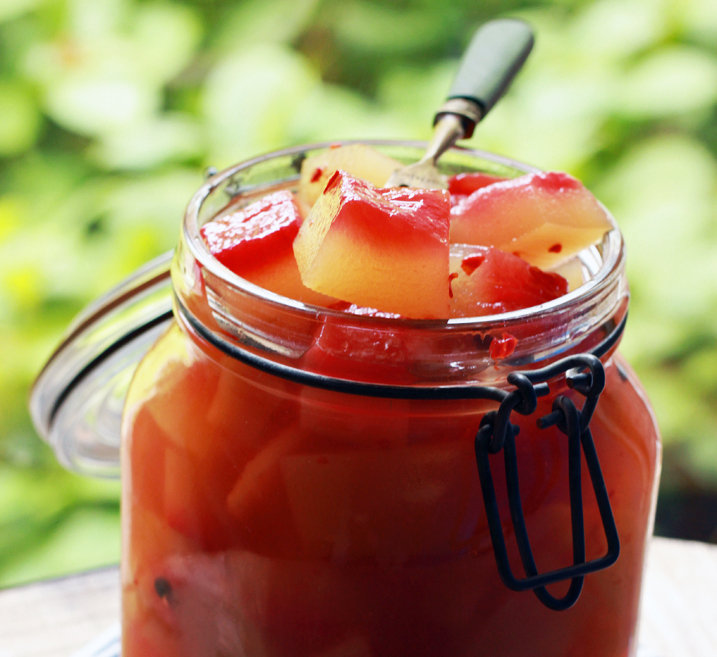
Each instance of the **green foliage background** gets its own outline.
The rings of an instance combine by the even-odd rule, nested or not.
[[[627,239],[633,302],[624,348],[652,397],[667,447],[661,499],[689,499],[697,491],[708,499],[702,530],[717,541],[717,318],[717,0],[344,0],[159,0],[3,0],[0,4],[0,562],[0,586],[118,560],[119,549],[118,484],[84,479],[63,471],[33,431],[25,408],[28,386],[72,317],[81,307],[145,261],[174,246],[184,206],[209,164],[220,168],[249,156],[291,144],[337,138],[429,138],[432,116],[449,87],[459,56],[479,22],[499,15],[519,15],[537,28],[537,48],[509,94],[478,129],[471,144],[547,168],[566,170],[583,179],[620,221]],[[658,522],[658,529],[671,534],[686,530],[678,504]]]

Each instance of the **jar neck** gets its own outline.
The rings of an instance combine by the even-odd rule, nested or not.
[[[589,278],[582,286],[560,298],[540,306],[500,315],[446,320],[412,320],[364,316],[304,304],[261,289],[227,270],[210,254],[198,231],[202,224],[230,206],[237,205],[279,188],[291,187],[297,176],[290,163],[310,148],[285,150],[235,167],[210,178],[190,202],[172,268],[177,317],[188,333],[200,343],[209,343],[241,360],[243,354],[254,366],[279,368],[276,373],[296,371],[340,380],[412,386],[500,385],[511,371],[543,367],[568,354],[589,352],[614,333],[626,316],[629,296],[624,271],[624,244],[616,227],[599,244],[580,255]],[[502,159],[471,151],[460,151],[460,156],[508,167]],[[256,175],[257,167],[266,180],[238,190],[236,183]],[[525,172],[513,163],[515,175]],[[324,358],[315,358],[317,345]]]

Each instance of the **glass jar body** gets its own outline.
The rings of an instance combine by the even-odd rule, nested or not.
[[[621,556],[613,567],[586,577],[583,593],[575,606],[564,612],[549,611],[530,592],[510,592],[498,578],[474,457],[474,438],[483,415],[498,406],[493,401],[382,399],[323,390],[261,372],[220,352],[179,321],[162,337],[140,365],[129,392],[123,425],[123,653],[124,657],[220,655],[338,656],[443,655],[615,657],[633,655],[644,555],[653,517],[660,448],[654,419],[641,388],[618,354],[605,358],[606,382],[591,427],[621,541]],[[512,418],[522,428],[516,440],[523,507],[533,550],[541,573],[572,564],[566,437],[555,428],[537,430],[534,419],[549,413],[556,395],[579,396],[557,381],[532,416]],[[603,555],[607,545],[589,481],[583,481],[588,560]],[[506,502],[501,453],[490,457],[513,571],[521,573]],[[568,585],[556,584],[548,590],[560,594]]]
[[[304,305],[258,288],[225,269],[210,255],[198,232],[203,222],[276,189],[295,189],[302,159],[321,148],[301,146],[241,164],[209,180],[190,202],[172,271],[176,320],[138,366],[127,396],[122,429],[123,561],[123,657],[176,656],[382,657],[386,656],[585,657],[633,657],[645,549],[654,512],[660,450],[654,419],[641,388],[613,347],[601,355],[607,381],[590,424],[623,549],[616,565],[586,577],[581,599],[566,612],[549,611],[531,592],[511,592],[499,578],[481,490],[473,442],[482,420],[499,402],[469,397],[476,388],[509,391],[509,373],[542,367],[571,354],[589,352],[620,328],[628,308],[622,242],[617,228],[580,260],[586,283],[561,298],[538,307],[491,317],[438,321],[369,317]],[[550,391],[530,416],[510,415],[520,429],[516,444],[522,506],[539,573],[573,564],[567,437],[556,428],[538,429],[536,423],[562,394],[582,407],[584,400],[561,375],[550,381]],[[473,170],[511,178],[526,171],[521,165],[486,154],[456,148],[440,158],[445,174]],[[489,457],[512,571],[523,577],[507,500],[503,451]],[[607,543],[588,476],[582,476],[587,560],[605,555]],[[422,144],[375,144],[404,163],[419,160]],[[509,332],[515,349],[500,359],[490,347]],[[554,596],[565,593],[567,582],[547,587]],[[390,395],[378,394],[373,386],[393,387]]]

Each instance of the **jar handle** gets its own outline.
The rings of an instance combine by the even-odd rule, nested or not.
[[[89,305],[76,317],[34,383],[30,395],[30,413],[37,431],[54,449],[61,463],[74,471],[100,476],[119,476],[120,421],[129,382],[138,363],[172,319],[172,302],[170,268],[173,255],[171,250],[149,262],[103,296]]]
[[[606,487],[589,425],[593,413],[605,384],[605,372],[599,357],[608,351],[617,340],[625,323],[624,319],[611,336],[589,354],[569,356],[542,369],[510,374],[507,380],[517,388],[505,396],[498,409],[484,416],[475,440],[475,454],[489,529],[499,575],[506,586],[515,591],[531,590],[546,607],[558,611],[566,610],[575,604],[581,592],[585,575],[604,569],[614,564],[620,554],[620,542]],[[555,398],[551,413],[539,419],[537,424],[541,430],[555,425],[568,438],[568,470],[573,556],[573,565],[539,575],[530,544],[521,502],[515,439],[519,429],[509,421],[513,410],[523,415],[530,415],[536,410],[538,397],[549,394],[548,380],[566,373],[567,385],[586,398],[581,410],[571,399],[562,395]],[[510,567],[488,456],[503,450],[508,502],[519,553],[526,577],[522,579],[516,578]],[[586,562],[586,555],[582,490],[581,451],[585,458],[607,543],[607,552],[601,557]],[[545,587],[550,584],[571,579],[570,587],[561,599],[551,595]]]

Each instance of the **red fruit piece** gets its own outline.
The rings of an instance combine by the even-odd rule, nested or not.
[[[326,316],[312,346],[305,355],[303,361],[304,367],[328,376],[378,383],[405,384],[415,383],[415,376],[411,371],[411,365],[422,356],[417,346],[409,339],[409,330],[394,324],[382,323],[378,324],[355,323],[349,318]],[[337,308],[349,313],[372,317],[395,318],[400,316],[342,303]]]
[[[335,300],[310,290],[303,285],[294,259],[292,245],[302,222],[302,215],[293,194],[287,190],[272,193],[241,209],[207,223],[202,227],[201,232],[212,254],[225,266],[236,274],[263,288],[290,298],[316,305],[330,304]]]
[[[459,274],[452,283],[451,317],[468,317],[509,312],[542,304],[566,294],[568,290],[568,282],[558,274],[545,272],[527,263],[518,257],[491,247],[474,246],[474,247],[453,247],[451,253],[451,272]]]
[[[446,191],[403,188],[381,189],[339,170],[332,176],[300,230],[294,243],[294,251],[304,285],[316,291],[359,305],[412,318],[446,318],[448,313],[448,235],[450,216],[450,199]]]
[[[557,265],[599,240],[612,226],[607,214],[594,197],[579,181],[565,173],[552,172],[532,174],[482,187],[467,197],[458,199],[451,211],[450,241],[454,243],[493,246],[510,253],[515,253],[531,264],[546,269]]]
[[[478,485],[477,472],[471,458],[473,447],[472,441],[448,441],[437,444],[396,446],[384,449],[358,449],[347,451],[332,451],[286,456],[281,465],[289,501],[303,546],[308,554],[336,560],[374,558],[381,562],[403,563],[413,557],[454,556],[475,526],[466,531],[465,518],[473,506]]]
[[[452,196],[459,195],[466,196],[471,194],[477,190],[492,184],[505,181],[505,178],[477,172],[471,173],[462,173],[449,177],[448,182],[448,190]]]
[[[290,248],[302,222],[298,207],[291,192],[279,191],[268,195],[238,211],[220,217],[206,224],[201,228],[201,232],[212,254],[225,266],[238,275],[243,276],[254,269],[266,265],[279,254]]]

